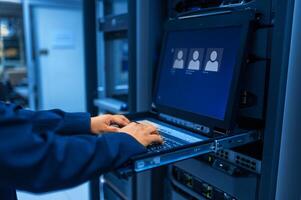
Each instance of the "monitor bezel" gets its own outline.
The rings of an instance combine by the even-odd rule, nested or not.
[[[206,16],[169,20],[165,26],[165,31],[163,39],[163,43],[161,50],[159,64],[157,68],[153,93],[153,105],[158,113],[161,113],[200,124],[213,128],[216,128],[228,130],[233,128],[235,123],[234,122],[238,112],[239,105],[240,89],[239,84],[246,61],[247,46],[250,34],[251,25],[255,18],[255,13],[251,10],[246,11],[226,13],[228,14]],[[231,89],[226,108],[224,120],[217,119],[215,118],[197,114],[160,104],[156,103],[156,99],[158,90],[158,85],[160,81],[160,77],[159,76],[163,65],[164,55],[162,52],[165,52],[168,33],[172,31],[203,30],[201,29],[231,27],[234,26],[240,26],[242,30],[241,32],[240,45],[237,51],[238,53],[234,68],[234,75],[230,87]]]

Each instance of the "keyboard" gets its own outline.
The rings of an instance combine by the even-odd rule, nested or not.
[[[172,128],[160,125],[148,120],[143,120],[141,121],[137,121],[140,123],[146,123],[154,125],[156,128],[157,126],[158,131],[162,138],[164,142],[163,144],[152,144],[147,147],[147,149],[148,153],[155,152],[159,152],[165,150],[166,150],[180,146],[186,143],[196,142],[201,141],[201,139],[193,136],[191,136],[180,131],[172,129]],[[181,138],[177,140],[176,140],[172,138]],[[181,144],[180,140],[184,141]]]
[[[142,120],[137,122],[141,123],[145,123],[154,125],[163,136],[166,135],[168,135],[174,137],[179,138],[184,141],[190,143],[202,141],[202,139],[200,138],[189,135],[181,131],[177,130],[174,129],[169,127],[158,124],[148,120]]]

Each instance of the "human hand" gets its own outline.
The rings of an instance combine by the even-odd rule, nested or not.
[[[153,143],[163,143],[163,140],[159,134],[156,127],[152,125],[148,124],[141,124],[133,122],[122,128],[118,131],[121,132],[128,134],[132,136],[140,143],[145,146],[151,145]]]
[[[95,134],[98,134],[102,132],[118,132],[120,128],[118,128],[121,127],[123,127],[129,124],[130,122],[125,116],[121,115],[114,115],[106,114],[101,116],[93,117],[91,119],[91,132]],[[117,125],[118,127],[115,126],[113,125]]]

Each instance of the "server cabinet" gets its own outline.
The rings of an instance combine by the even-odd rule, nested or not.
[[[96,94],[94,93],[93,103],[97,108],[99,113],[125,114],[148,109],[148,104],[151,93],[150,85],[152,80],[153,62],[152,54],[154,47],[152,42],[158,35],[161,22],[157,23],[162,17],[161,9],[164,4],[160,1],[113,0],[97,0],[95,6],[96,11],[97,61],[97,83]],[[126,179],[122,179],[113,172],[101,176],[99,182],[99,190],[95,186],[93,191],[98,190],[100,199],[149,199],[156,198],[156,193],[152,183],[157,179],[159,172],[154,172],[150,171],[135,175]],[[152,24],[153,35],[145,39],[146,27],[150,28],[149,23]],[[158,12],[150,16],[152,8]]]
[[[243,199],[245,196],[236,189],[249,184],[253,187],[248,188],[247,193],[252,193],[248,199],[271,199],[275,198],[281,136],[284,100],[284,96],[286,89],[286,78],[289,54],[290,44],[292,20],[292,15],[295,1],[273,1],[243,0],[239,1],[233,0],[199,1],[169,0],[164,11],[160,20],[162,26],[164,19],[185,17],[191,15],[205,15],[212,14],[217,15],[226,11],[234,12],[243,9],[254,9],[257,13],[258,23],[254,32],[253,41],[248,60],[248,70],[241,95],[240,123],[250,127],[262,128],[264,137],[262,141],[251,145],[229,150],[218,151],[200,160],[191,160],[169,166],[169,175],[164,177],[163,182],[167,181],[171,186],[166,189],[170,195],[165,198],[194,199],[214,199],[210,196],[198,195],[186,185],[181,186],[172,173],[174,168],[181,169],[185,173],[198,179],[218,191],[223,191],[228,196],[235,199]],[[135,30],[137,35],[135,50],[137,56],[135,60],[136,67],[134,81],[150,86],[152,81],[153,68],[156,64],[156,58],[160,41],[160,30],[159,25],[153,35],[149,34],[153,23],[142,24],[143,20],[136,18]],[[144,103],[143,99],[150,102],[150,88],[145,92],[143,85],[138,84],[131,90],[137,92],[133,101],[139,111],[147,108],[148,103]],[[137,72],[144,70],[139,64],[144,64],[148,66],[145,70],[149,75],[138,76]],[[143,11],[145,19],[152,19],[152,9]],[[202,169],[212,175],[208,177],[204,174],[198,172]],[[245,172],[238,177],[231,172],[242,171]],[[137,5],[147,4],[148,1],[137,1]],[[187,166],[186,162],[199,163],[192,166]],[[213,177],[225,177],[218,180],[210,180]],[[139,41],[146,38],[150,40],[144,43]],[[244,179],[243,183],[238,185],[240,179]],[[100,96],[102,90],[101,86],[98,90]],[[143,98],[139,95],[137,91],[141,92]],[[209,158],[215,162],[208,162]],[[146,56],[144,61],[142,56]],[[147,46],[151,48],[142,48]],[[228,180],[220,184],[224,180]]]
[[[226,149],[192,159],[169,166],[169,199],[192,199],[258,199],[260,195],[259,190],[264,185],[260,184],[262,171],[263,149],[263,141],[232,149]],[[185,18],[188,16],[195,16],[218,15],[225,12],[234,12],[244,9],[252,9],[256,10],[258,23],[257,23],[253,33],[251,45],[248,56],[248,61],[247,71],[245,76],[241,93],[240,112],[239,123],[252,127],[263,128],[264,136],[266,132],[264,126],[266,119],[268,84],[270,73],[274,15],[272,1],[255,1],[257,0],[243,1],[220,0],[216,1],[176,1],[170,1],[169,12],[170,17],[179,18]]]

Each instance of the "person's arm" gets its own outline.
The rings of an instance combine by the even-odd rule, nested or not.
[[[51,129],[42,131],[33,127],[31,116],[23,113],[15,106],[0,103],[0,184],[14,187],[18,189],[34,192],[46,192],[71,187],[86,181],[103,173],[118,167],[132,156],[136,154],[144,152],[146,149],[133,137],[125,133],[103,134],[97,137],[90,135],[80,135],[69,137],[58,135]]]
[[[94,117],[90,117],[89,113],[82,112],[74,113],[70,113],[57,109],[50,110],[46,111],[39,111],[35,112],[28,110],[21,109],[20,107],[16,107],[16,111],[20,115],[24,115],[31,118],[31,121],[35,130],[42,131],[48,130],[63,135],[73,135],[85,133],[88,134],[99,134],[103,132],[118,132],[120,128],[110,125],[117,125],[123,127],[129,124],[130,122],[127,118],[121,115],[113,115],[107,114],[99,116]]]
[[[91,133],[90,127],[91,121],[90,114],[84,112],[70,113],[57,109],[50,110],[44,111],[36,111],[36,112],[28,110],[22,109],[21,107],[17,106],[11,104],[10,106],[14,106],[15,114],[26,117],[26,118],[30,119],[32,126],[35,131],[52,131],[58,134],[69,135],[83,134],[83,133],[87,134]]]

